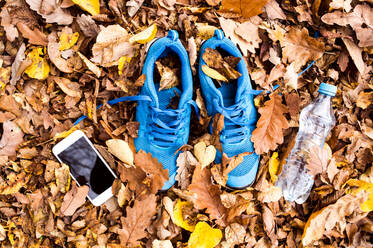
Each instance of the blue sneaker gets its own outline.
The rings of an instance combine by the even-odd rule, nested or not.
[[[150,47],[147,53],[142,72],[147,77],[140,93],[143,100],[138,103],[136,114],[136,119],[140,123],[138,135],[134,142],[137,151],[142,150],[149,152],[163,165],[163,168],[169,170],[169,179],[161,190],[167,190],[175,183],[177,150],[182,146],[186,144],[188,140],[191,110],[190,104],[195,104],[192,100],[193,88],[192,74],[189,60],[187,52],[178,38],[178,34],[175,30],[170,30],[167,36],[156,40]],[[179,57],[181,64],[181,84],[180,88],[176,87],[159,91],[160,83],[153,81],[153,74],[155,67],[155,62],[159,59],[167,56],[173,53]],[[177,109],[169,108],[171,101],[177,95],[180,97]]]
[[[223,151],[230,157],[246,152],[253,152],[249,155],[245,156],[243,162],[228,174],[227,186],[234,188],[243,188],[252,184],[255,180],[258,169],[259,161],[259,157],[254,151],[253,143],[251,141],[251,136],[252,132],[255,128],[257,120],[257,113],[254,105],[253,96],[259,92],[252,89],[250,79],[245,62],[239,50],[232,41],[225,37],[222,30],[216,30],[214,35],[215,36],[204,42],[200,50],[199,69],[199,77],[203,95],[205,100],[207,111],[210,117],[220,112],[224,117],[224,127],[221,133],[220,139]],[[222,83],[222,86],[217,88],[212,79],[203,72],[201,67],[206,64],[202,58],[202,56],[206,48],[216,49],[226,55],[230,55],[241,58],[236,69],[242,75],[236,81],[232,81],[228,83]],[[220,163],[222,155],[218,150],[215,162]],[[212,133],[212,128],[210,124],[210,130]]]

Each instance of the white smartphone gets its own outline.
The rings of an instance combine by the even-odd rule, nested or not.
[[[88,185],[90,189],[87,196],[94,206],[99,206],[113,196],[112,193],[112,184],[116,176],[109,166],[96,149],[85,134],[82,131],[78,130],[68,136],[53,147],[52,151],[59,161],[66,164],[70,167],[70,173],[72,178],[76,181],[79,186],[84,185]]]

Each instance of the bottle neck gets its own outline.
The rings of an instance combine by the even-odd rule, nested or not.
[[[331,99],[332,97],[328,95],[321,93],[319,93],[318,97],[316,99],[317,102],[328,102],[329,104],[331,103]]]

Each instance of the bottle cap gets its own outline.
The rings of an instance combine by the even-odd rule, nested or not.
[[[334,97],[337,91],[337,87],[333,85],[325,83],[321,83],[319,87],[318,92],[320,93]]]

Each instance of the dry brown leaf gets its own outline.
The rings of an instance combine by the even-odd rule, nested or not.
[[[145,0],[130,0],[126,2],[126,3],[128,14],[131,18],[132,17],[135,15],[142,5],[144,1]]]
[[[325,171],[326,171],[329,159],[330,159],[328,150],[324,148],[320,148],[319,146],[313,146],[312,148],[311,146],[309,153],[309,157],[307,160],[306,167],[308,171],[307,173],[312,176],[314,177],[319,174],[320,174]]]
[[[272,211],[265,205],[263,205],[263,211],[262,218],[263,218],[264,230],[266,231],[268,238],[269,236],[272,241],[275,237],[275,224],[274,215]]]
[[[283,134],[283,129],[287,129],[289,126],[287,121],[283,114],[289,111],[286,106],[282,104],[282,98],[277,94],[272,94],[269,100],[265,102],[263,107],[259,108],[258,111],[261,115],[257,123],[257,128],[253,131],[251,140],[253,141],[256,153],[259,154],[265,153],[270,150],[274,150],[278,145],[283,143],[284,139]]]
[[[290,62],[295,62],[294,67],[296,72],[304,65],[309,61],[317,60],[324,54],[325,50],[325,44],[319,40],[315,38],[310,37],[307,29],[305,27],[301,30],[293,28],[287,33],[286,33],[283,41],[281,44],[283,48],[283,60]]]
[[[60,49],[59,50],[60,45],[57,41],[57,36],[55,32],[52,32],[48,37],[48,48],[47,46],[48,54],[50,59],[57,68],[61,71],[67,73],[72,73],[73,71],[73,65],[68,61],[63,58]]]
[[[73,19],[73,18],[68,11],[63,9],[59,6],[58,7],[57,1],[53,1],[33,0],[27,0],[25,1],[29,4],[31,9],[35,11],[45,19],[47,23],[56,23],[60,25],[68,25],[72,23]]]
[[[23,142],[23,137],[24,135],[22,131],[19,127],[18,125],[11,121],[7,121],[3,123],[3,133],[0,142],[0,156],[12,156],[16,155],[16,150],[19,145]]]
[[[134,157],[133,152],[130,147],[128,143],[128,142],[125,141],[120,139],[111,139],[106,141],[106,144],[108,148],[108,151],[119,159],[124,163],[128,165],[133,166],[134,164]]]
[[[282,10],[279,4],[274,0],[270,0],[264,7],[264,9],[270,19],[279,19],[286,20],[286,16]]]
[[[332,0],[334,1],[330,2],[329,6],[334,9],[342,9],[346,11],[346,12],[350,12],[352,8],[351,5],[352,0]]]
[[[5,181],[1,180],[0,185],[0,195],[7,195],[14,194],[20,191],[21,188],[24,187],[29,180],[30,178],[29,174],[28,176],[23,170],[21,173],[17,174],[13,172],[12,172],[8,175],[7,176]]]
[[[98,34],[100,30],[100,29],[90,15],[81,14],[83,15],[79,16],[78,16],[76,20],[80,28],[86,37],[96,37]]]
[[[309,218],[304,229],[302,237],[302,244],[306,246],[317,240],[321,239],[324,234],[328,234],[336,225],[337,223],[341,223],[340,226],[343,232],[345,225],[346,220],[345,218],[349,216],[353,213],[357,214],[361,213],[361,205],[367,197],[367,193],[363,191],[356,196],[349,194],[344,196],[339,199],[335,203],[328,206],[318,211],[313,213]]]
[[[72,216],[79,207],[83,205],[86,201],[86,197],[87,197],[89,190],[89,186],[85,185],[78,187],[75,182],[73,182],[71,190],[64,196],[64,199],[62,203],[60,211],[63,216]]]
[[[227,209],[223,205],[220,198],[221,192],[218,186],[212,184],[211,179],[211,172],[206,168],[202,169],[200,165],[197,165],[195,170],[193,174],[192,182],[187,189],[194,194],[194,207],[200,210],[207,208],[206,212],[209,214],[211,219],[215,219],[217,224],[221,226],[226,226],[226,219]]]
[[[231,224],[225,228],[225,237],[226,241],[224,241],[221,243],[223,247],[233,247],[236,245],[238,245],[244,243],[246,234],[246,232],[245,228],[241,225],[237,223],[232,223],[234,224]]]
[[[178,168],[175,180],[178,181],[180,188],[183,190],[187,189],[187,188],[190,184],[190,179],[194,168],[198,163],[197,159],[196,159],[190,151],[186,151],[180,153],[176,161],[176,164]]]
[[[253,16],[255,16],[261,13],[262,13],[262,9],[266,4],[269,0],[222,0],[222,6],[220,11],[224,12],[235,13],[245,18],[249,18]]]
[[[126,211],[126,217],[121,217],[122,228],[118,230],[119,238],[122,246],[127,247],[130,245],[135,246],[139,244],[139,240],[147,236],[147,232],[145,230],[151,223],[151,218],[155,215],[157,211],[156,206],[156,202],[157,198],[153,193],[140,200],[136,199],[132,208],[129,206],[127,206]]]
[[[358,96],[358,98],[356,102],[356,106],[360,108],[365,109],[370,106],[373,102],[373,91],[369,92],[367,92],[361,91]]]
[[[55,171],[56,185],[60,192],[65,193],[68,189],[70,185],[71,178],[70,177],[70,170],[68,165],[64,164],[62,164],[60,168],[55,168],[54,173]]]
[[[46,35],[37,28],[35,27],[33,31],[30,27],[23,23],[20,22],[16,25],[18,29],[21,32],[23,37],[28,39],[31,44],[46,46],[48,44],[48,40]]]
[[[255,48],[258,48],[261,41],[258,31],[258,23],[261,22],[261,18],[257,17],[251,19],[241,24],[230,19],[226,19],[220,16],[219,19],[220,25],[224,32],[226,36],[230,38],[234,43],[240,47],[242,52],[244,56],[248,56],[247,50],[255,54]]]
[[[136,167],[141,169],[149,175],[147,177],[152,179],[150,189],[150,191],[154,194],[161,190],[164,184],[168,179],[169,181],[169,176],[168,169],[164,169],[162,163],[158,162],[157,158],[154,158],[151,153],[147,153],[142,150],[139,151],[139,152],[135,154],[134,162]]]
[[[162,89],[167,89],[178,86],[180,84],[180,80],[177,75],[177,69],[173,69],[167,66],[163,65],[162,64],[161,62],[157,61],[155,63],[159,72],[160,76],[161,76],[160,83],[159,91],[164,90]]]
[[[141,169],[137,167],[135,168],[128,168],[123,165],[119,164],[121,165],[118,165],[118,170],[120,175],[120,179],[124,182],[127,181],[128,183],[129,188],[133,191],[135,191],[137,195],[138,195],[148,188],[145,186],[144,182],[146,178],[146,173]]]
[[[362,57],[362,49],[357,46],[351,39],[347,38],[342,38],[343,41],[354,63],[362,76],[363,75],[365,74],[367,70],[366,65],[363,60]]]
[[[58,77],[52,77],[54,76],[50,77],[61,89],[65,94],[71,97],[75,97],[80,98],[82,95],[82,91],[80,88],[80,84],[75,82],[70,81],[68,78]]]
[[[123,56],[132,57],[134,54],[134,47],[130,44],[129,40],[130,36],[126,30],[117,24],[115,25],[110,25],[104,28],[102,28],[96,39],[96,43],[92,46],[92,57],[91,61],[105,67],[113,66],[118,64],[119,58]]]
[[[99,79],[100,77],[102,72],[101,69],[89,60],[84,55],[79,52],[76,53],[79,55],[79,56],[83,61],[86,65],[90,71],[92,71]]]

